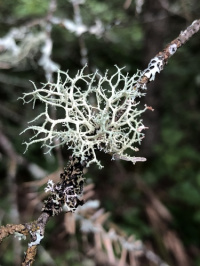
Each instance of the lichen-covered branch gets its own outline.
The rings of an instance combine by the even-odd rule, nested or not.
[[[2,242],[4,238],[9,237],[7,236],[12,235],[16,233],[21,234],[26,236],[27,234],[28,236],[28,231],[25,226],[25,225],[20,224],[18,225],[8,224],[5,226],[1,226],[0,229],[0,243]]]
[[[31,266],[35,260],[35,257],[37,253],[37,245],[33,245],[35,246],[28,247],[28,248],[25,254],[24,259],[22,263],[22,266]]]
[[[45,189],[46,192],[50,191],[51,194],[45,202],[43,207],[42,211],[47,213],[51,216],[57,215],[64,210],[68,212],[68,211],[73,212],[77,209],[78,206],[83,205],[83,200],[81,200],[85,178],[83,176],[83,172],[84,164],[81,163],[81,159],[76,157],[71,157],[68,166],[64,169],[64,173],[60,174],[61,181],[56,184],[54,184],[52,180],[49,180],[46,188]]]
[[[25,226],[31,236],[31,241],[29,242],[27,250],[25,254],[24,259],[22,263],[22,266],[29,266],[33,264],[37,251],[37,247],[40,243],[41,241],[44,237],[44,235],[46,224],[47,223],[50,216],[48,213],[43,212],[36,221],[29,223],[25,224]]]
[[[13,235],[19,239],[19,240],[24,239],[29,235],[31,236],[31,241],[29,242],[27,251],[25,254],[24,260],[22,264],[23,265],[32,265],[35,255],[36,255],[37,247],[44,236],[45,227],[48,220],[50,216],[48,213],[42,213],[38,219],[32,222],[27,223],[23,224],[13,225],[15,224],[8,224],[5,226],[1,226],[0,229],[0,244],[3,240],[3,239],[11,235]]]
[[[61,181],[54,185],[52,181],[49,181],[46,192],[50,191],[50,195],[44,203],[41,214],[38,219],[32,222],[17,225],[9,224],[5,226],[0,226],[0,244],[3,240],[3,239],[11,235],[14,235],[20,239],[18,240],[25,239],[28,235],[32,236],[28,246],[22,265],[24,266],[31,265],[34,261],[35,256],[37,252],[37,247],[40,243],[44,236],[45,228],[46,224],[51,216],[58,215],[62,211],[70,212],[74,212],[79,206],[83,204],[83,200],[81,200],[83,189],[84,180],[83,173],[84,164],[80,163],[80,159],[71,157],[68,166],[64,169],[64,173],[60,174]]]
[[[137,83],[134,87],[134,89],[137,89],[142,88],[142,89],[146,88],[146,84],[149,82],[154,80],[155,78],[156,73],[160,73],[163,69],[164,67],[167,63],[169,58],[176,53],[177,49],[181,47],[184,44],[196,33],[200,30],[200,18],[199,20],[195,20],[186,30],[182,31],[181,32],[178,37],[171,42],[160,52],[153,58],[151,60],[148,66],[143,72],[140,78]]]
[[[85,33],[88,33],[95,36],[100,37],[102,36],[105,30],[102,22],[98,18],[95,22],[94,25],[90,26],[85,25],[82,21],[78,22],[75,20],[60,18],[53,15],[56,9],[56,5],[57,5],[55,0],[51,0],[49,4],[49,10],[47,15],[42,18],[33,20],[19,27],[14,27],[4,36],[0,38],[0,69],[9,69],[14,67],[29,57],[32,58],[33,54],[39,51],[41,52],[41,57],[38,62],[44,69],[47,77],[51,77],[51,72],[55,72],[59,67],[57,63],[53,61],[50,57],[50,53],[52,48],[52,41],[47,32],[55,25],[59,25],[63,27],[68,31],[74,34],[79,37]],[[84,56],[85,50],[82,46],[82,56]],[[71,1],[72,5],[76,4],[75,1]],[[39,27],[40,30],[35,30],[35,27]]]

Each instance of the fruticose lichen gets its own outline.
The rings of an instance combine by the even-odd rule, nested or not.
[[[92,74],[84,74],[85,67],[72,78],[67,72],[58,71],[57,82],[55,83],[48,82],[38,89],[34,83],[34,91],[28,93],[24,93],[23,99],[25,103],[33,102],[33,109],[36,100],[40,100],[44,105],[44,111],[34,118],[23,132],[32,129],[34,134],[30,141],[25,143],[27,148],[32,144],[40,142],[50,151],[56,146],[67,144],[68,149],[72,149],[72,155],[81,158],[82,161],[86,160],[89,164],[95,162],[101,167],[100,163],[96,156],[96,150],[101,150],[112,155],[113,160],[117,158],[134,162],[146,160],[145,158],[133,157],[127,154],[130,150],[139,151],[135,144],[140,143],[145,134],[141,132],[145,128],[139,116],[148,108],[145,106],[141,109],[138,108],[138,97],[145,95],[143,89],[138,88],[136,85],[142,73],[138,71],[135,75],[131,77],[127,74],[124,75],[121,68],[116,67],[116,72],[109,77],[107,71],[103,76],[97,71]],[[56,112],[56,118],[52,117],[52,107]]]

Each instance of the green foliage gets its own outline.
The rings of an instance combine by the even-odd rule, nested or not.
[[[87,2],[85,6],[83,6],[83,16],[84,20],[88,19],[88,16],[85,15],[89,12],[91,14],[90,19],[99,18],[101,18],[102,21],[109,26],[109,24],[114,22],[118,20],[118,22],[123,21],[126,19],[126,15],[123,9],[121,9],[115,2],[116,8],[113,8],[113,3],[112,3],[108,1],[98,1],[92,0]],[[108,11],[109,9],[109,13]]]
[[[31,16],[38,16],[45,15],[47,12],[49,4],[49,1],[47,0],[39,1],[41,0],[17,0],[15,11],[16,16],[19,18],[21,18]]]

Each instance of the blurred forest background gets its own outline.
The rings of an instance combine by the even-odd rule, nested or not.
[[[126,71],[132,74],[147,67],[148,62],[194,20],[199,18],[200,4],[199,0],[117,0],[113,1],[97,0],[59,0],[55,1],[21,0],[0,1],[0,174],[0,224],[28,222],[39,216],[45,194],[44,187],[49,178],[58,179],[62,168],[66,164],[70,154],[65,147],[54,151],[51,156],[45,153],[39,144],[34,145],[24,154],[25,146],[21,144],[31,136],[31,132],[20,135],[30,120],[42,110],[39,102],[33,110],[31,105],[25,105],[18,99],[22,94],[34,90],[30,80],[38,85],[56,77],[56,69],[67,70],[73,76],[86,62],[88,74],[98,68],[102,73],[107,69],[112,73],[115,64],[121,67],[126,66]],[[137,155],[148,158],[146,162],[133,165],[129,162],[112,161],[110,156],[99,153],[104,168],[100,170],[94,164],[86,171],[87,187],[86,198],[100,201],[99,209],[85,211],[84,216],[94,222],[96,216],[107,234],[103,246],[99,247],[98,252],[93,251],[98,236],[94,230],[86,234],[87,229],[80,231],[80,223],[75,227],[73,214],[63,214],[50,220],[47,226],[45,237],[41,243],[37,257],[36,265],[108,265],[117,260],[124,266],[128,248],[121,246],[121,251],[117,252],[117,248],[111,250],[109,237],[113,229],[122,237],[133,241],[141,240],[146,249],[154,252],[144,256],[138,253],[134,259],[129,256],[126,263],[132,265],[163,265],[162,260],[172,266],[200,265],[200,146],[199,141],[200,125],[200,33],[198,33],[172,57],[162,73],[148,87],[147,95],[143,101],[154,108],[155,112],[148,112],[143,116],[145,126],[150,127]],[[26,248],[27,243],[10,237],[3,242],[0,251],[0,265],[18,265]]]

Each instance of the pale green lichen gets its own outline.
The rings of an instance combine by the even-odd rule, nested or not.
[[[32,129],[34,134],[30,141],[25,143],[27,147],[37,142],[42,142],[45,147],[50,151],[57,145],[67,144],[68,149],[72,149],[72,155],[80,157],[83,162],[86,158],[88,165],[95,161],[100,167],[101,165],[96,156],[96,150],[101,150],[112,155],[114,159],[118,158],[134,162],[139,161],[144,161],[146,158],[132,157],[126,154],[131,150],[136,151],[139,149],[134,145],[140,143],[145,134],[141,132],[145,128],[139,116],[148,108],[145,105],[143,109],[138,108],[139,101],[135,101],[144,94],[136,85],[138,80],[141,76],[141,72],[138,71],[134,76],[130,77],[123,74],[122,69],[116,67],[116,73],[109,77],[107,72],[102,76],[98,71],[88,75],[84,74],[85,67],[77,73],[75,77],[71,78],[68,73],[58,71],[57,82],[53,83],[48,82],[38,89],[34,83],[34,91],[29,93],[24,93],[23,99],[25,103],[33,102],[33,109],[36,100],[40,100],[44,105],[44,111],[34,118],[23,132]],[[56,112],[56,120],[51,115],[51,108],[55,108]],[[87,158],[91,156],[91,160]]]
[[[27,239],[26,238],[26,236],[21,233],[17,232],[14,232],[14,237],[18,238],[19,241]]]

